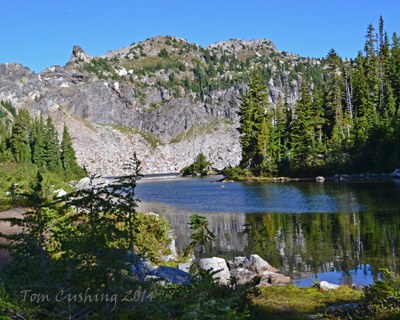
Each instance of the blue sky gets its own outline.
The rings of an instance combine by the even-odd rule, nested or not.
[[[174,35],[205,46],[211,43],[236,38],[247,39],[266,38],[272,40],[280,50],[296,53],[304,56],[323,57],[332,47],[343,57],[354,57],[363,46],[367,24],[372,23],[377,27],[380,14],[384,17],[386,29],[390,36],[394,30],[400,34],[400,0],[363,1],[359,0],[292,0],[288,1],[252,0],[243,1],[229,0],[205,0],[201,1],[165,0],[150,1],[120,0],[109,1],[95,0],[0,0],[0,62],[17,62],[27,66],[36,71],[52,65],[64,65],[69,59],[73,44],[79,44],[89,55],[100,55],[111,49],[119,48],[158,35]]]

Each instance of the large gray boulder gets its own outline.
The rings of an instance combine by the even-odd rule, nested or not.
[[[237,284],[240,285],[245,284],[251,281],[256,277],[260,277],[260,282],[259,286],[286,285],[292,283],[290,278],[280,273],[279,270],[273,267],[266,261],[262,259],[258,254],[252,254],[247,257],[236,257],[232,260],[228,261],[229,270],[232,277],[236,278]]]
[[[183,271],[176,268],[165,266],[161,266],[148,273],[148,275],[154,278],[174,284],[188,284],[193,276],[188,273]]]
[[[214,278],[219,280],[220,285],[221,284],[227,284],[230,278],[230,272],[226,263],[225,259],[217,257],[212,257],[214,258],[204,258],[199,260],[198,265],[199,268],[205,270],[220,271],[214,275]]]
[[[265,272],[261,275],[260,284],[257,286],[264,286],[283,285],[289,285],[291,282],[291,278],[280,273],[272,272]]]
[[[262,259],[259,255],[255,254],[251,254],[250,256],[246,257],[235,257],[232,261],[228,261],[229,269],[231,270],[241,268],[246,269],[256,274],[256,275],[260,275],[264,272],[268,271],[269,272],[278,272],[279,270],[271,266],[269,263]]]
[[[251,281],[256,277],[258,276],[256,273],[246,269],[242,268],[238,268],[230,271],[230,273],[231,277],[235,278],[238,285],[242,285],[247,283]]]

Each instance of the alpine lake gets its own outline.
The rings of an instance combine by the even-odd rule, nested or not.
[[[189,216],[195,213],[206,216],[215,238],[207,247],[206,257],[216,256],[228,259],[255,253],[292,278],[297,286],[311,286],[314,280],[343,284],[369,285],[380,278],[380,270],[383,268],[398,272],[400,261],[400,186],[397,181],[368,182],[305,182],[263,183],[235,182],[227,183],[215,182],[222,177],[213,176],[200,178],[141,179],[136,190],[140,211],[154,212],[164,216],[168,219],[174,232],[177,248],[181,251],[190,241],[191,231],[188,226]]]

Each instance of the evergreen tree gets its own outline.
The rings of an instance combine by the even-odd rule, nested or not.
[[[315,149],[318,155],[322,155],[326,152],[325,143],[325,137],[326,133],[324,132],[324,128],[326,121],[325,116],[323,96],[323,92],[321,88],[315,87],[313,93],[313,107],[312,111],[313,115],[314,131]]]
[[[399,109],[400,101],[400,81],[397,79],[400,79],[400,42],[399,38],[396,33],[393,33],[392,40],[392,47],[389,62],[388,70],[390,83],[393,90],[393,94],[396,99],[395,117],[398,118]]]
[[[273,147],[272,122],[272,114],[268,104],[268,94],[266,88],[262,83],[260,75],[258,71],[254,71],[252,80],[248,92],[241,97],[243,101],[239,113],[239,121],[241,125],[239,131],[241,134],[240,141],[242,148],[242,155],[241,168],[251,170],[256,175],[268,175],[273,174],[276,170],[276,164],[271,155]]]
[[[32,144],[33,154],[32,158],[34,163],[39,167],[45,167],[47,163],[46,160],[46,150],[45,131],[45,127],[42,114],[40,114],[39,119],[35,119],[35,131],[34,140]]]
[[[282,98],[280,97],[274,110],[274,122],[273,138],[274,152],[273,159],[276,159],[276,163],[280,166],[282,166],[286,160],[289,144],[289,138],[291,122],[291,109],[287,102],[283,103]]]
[[[74,147],[73,149],[72,139],[69,133],[68,127],[65,124],[64,127],[61,144],[61,160],[63,168],[67,176],[78,176],[82,174],[83,170],[78,166]]]
[[[308,91],[307,84],[303,80],[301,90],[301,97],[297,102],[295,107],[296,115],[291,128],[290,144],[291,150],[290,154],[291,156],[291,165],[295,168],[304,167],[312,165],[316,153],[315,146],[315,130],[313,120],[313,104],[311,96]]]
[[[31,124],[31,119],[27,110],[21,109],[15,118],[12,128],[12,133],[10,141],[11,143],[11,150],[14,158],[16,162],[21,163],[27,163],[31,162],[30,134]]]
[[[61,167],[60,154],[60,147],[59,142],[58,135],[52,120],[51,117],[48,117],[46,123],[44,139],[46,152],[46,165],[47,169],[53,172],[59,172]]]
[[[367,29],[366,41],[364,47],[365,55],[364,64],[365,74],[368,85],[369,94],[375,107],[374,114],[377,110],[377,106],[379,102],[380,81],[379,72],[379,61],[377,55],[377,43],[378,41],[376,37],[375,29],[371,23]],[[377,120],[376,116],[373,120]]]
[[[7,149],[7,142],[9,139],[9,135],[8,131],[9,131],[8,127],[3,119],[0,119],[0,162],[8,160]]]
[[[354,145],[358,148],[364,145],[368,137],[371,126],[373,122],[374,114],[374,102],[369,93],[369,88],[368,83],[366,77],[366,72],[364,66],[364,59],[360,51],[356,60],[356,68],[354,72],[353,79],[353,94],[354,116],[355,114],[354,123]]]

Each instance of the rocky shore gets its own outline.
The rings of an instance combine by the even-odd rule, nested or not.
[[[188,270],[193,269],[203,270],[213,272],[213,277],[222,285],[243,285],[255,280],[259,282],[258,286],[265,287],[277,285],[287,285],[292,283],[290,277],[284,275],[277,269],[272,266],[256,254],[252,254],[246,257],[237,257],[228,261],[220,257],[204,258],[196,260],[193,257],[189,263],[182,263],[176,268],[165,266],[155,266],[148,260],[143,260],[134,268],[134,272],[143,274],[146,280],[158,280],[164,283],[185,284],[191,279],[192,275]]]

